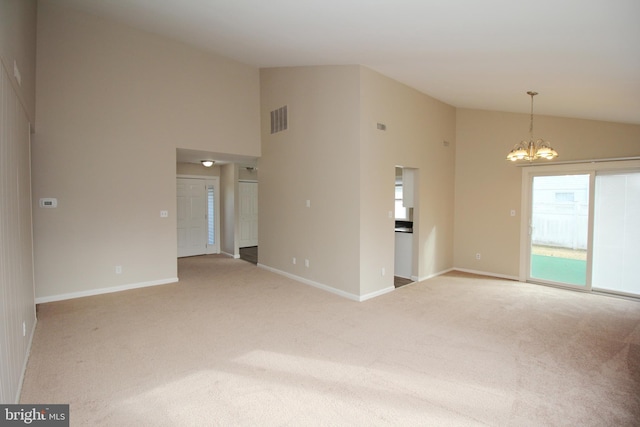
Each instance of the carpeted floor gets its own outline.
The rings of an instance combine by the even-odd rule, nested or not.
[[[640,302],[456,273],[405,286],[364,303],[354,302],[280,276],[243,261],[220,256],[183,258],[179,262],[180,283],[40,305],[36,332],[22,392],[22,403],[70,403],[72,426],[336,425],[531,426],[637,426],[640,418]]]

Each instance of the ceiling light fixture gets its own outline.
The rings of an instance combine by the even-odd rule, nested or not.
[[[537,159],[542,158],[550,160],[558,156],[558,154],[550,145],[547,141],[540,139],[534,141],[533,136],[533,97],[539,93],[532,91],[528,91],[527,94],[531,96],[530,134],[530,138],[528,142],[524,140],[514,146],[507,156],[507,160],[513,161],[524,160],[531,162]]]
[[[202,165],[208,168],[209,167],[213,166],[214,162],[215,161],[209,160],[201,160]]]

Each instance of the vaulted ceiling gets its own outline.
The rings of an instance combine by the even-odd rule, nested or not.
[[[632,0],[321,0],[55,0],[59,3],[181,41],[257,67],[339,64],[362,64],[455,107],[529,113],[530,100],[525,91],[534,90],[541,94],[535,98],[535,113],[551,115],[640,124],[640,1]]]

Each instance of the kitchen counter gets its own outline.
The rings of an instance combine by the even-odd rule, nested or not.
[[[395,232],[404,233],[413,233],[413,228],[409,227],[396,227],[395,230]]]
[[[400,220],[396,220],[395,223],[395,232],[404,233],[413,233],[413,223],[412,221]]]

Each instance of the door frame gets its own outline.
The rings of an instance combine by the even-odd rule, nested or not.
[[[592,292],[592,270],[593,236],[595,200],[595,176],[600,173],[640,169],[640,160],[634,159],[619,159],[605,160],[593,160],[565,163],[547,164],[543,165],[539,164],[526,165],[522,167],[521,200],[520,249],[519,281],[528,282],[588,292]],[[531,245],[529,235],[532,210],[532,185],[534,176],[565,175],[575,175],[577,174],[586,174],[590,175],[589,200],[589,210],[587,248],[587,274],[585,286],[553,282],[533,280],[530,279]]]
[[[591,291],[591,276],[594,205],[593,200],[595,188],[595,170],[583,164],[573,164],[569,165],[549,165],[533,167],[524,167],[522,173],[522,194],[520,238],[520,262],[519,281],[528,282],[573,289],[580,291]],[[589,175],[589,203],[588,210],[587,245],[586,284],[581,285],[531,278],[531,246],[532,208],[532,190],[534,177],[543,176],[555,176],[558,175]]]

